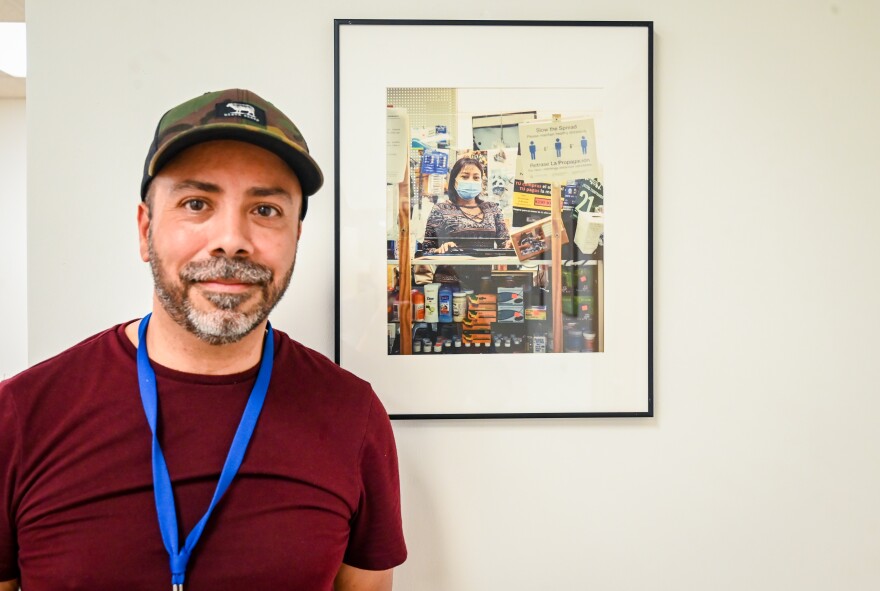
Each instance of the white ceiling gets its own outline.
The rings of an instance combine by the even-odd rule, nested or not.
[[[5,98],[21,98],[25,97],[26,86],[25,79],[12,77],[0,71],[0,99]],[[25,0],[0,0],[0,22],[25,22]]]

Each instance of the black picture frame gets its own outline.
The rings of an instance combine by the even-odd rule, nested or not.
[[[595,418],[650,417],[654,415],[653,374],[653,25],[651,21],[491,21],[338,19],[334,21],[335,144],[334,163],[335,216],[334,225],[335,259],[335,362],[372,382],[392,419],[483,419],[591,417]],[[358,283],[362,269],[352,267],[352,244],[360,245],[365,235],[375,235],[376,210],[385,208],[381,189],[363,186],[366,179],[377,179],[372,166],[368,176],[351,169],[353,139],[359,134],[360,149],[375,155],[381,149],[384,164],[384,139],[366,131],[370,141],[364,141],[364,129],[378,129],[369,108],[379,109],[382,103],[371,100],[380,85],[466,88],[470,81],[450,82],[450,75],[406,75],[408,65],[414,63],[409,40],[441,37],[455,47],[455,38],[470,39],[485,37],[487,42],[501,35],[536,43],[563,38],[604,49],[603,72],[615,72],[615,58],[632,78],[608,94],[627,103],[625,109],[612,101],[605,105],[612,119],[634,113],[641,124],[633,135],[638,163],[619,158],[629,167],[636,164],[643,181],[640,190],[615,196],[638,202],[629,214],[633,221],[631,257],[639,260],[639,276],[623,280],[615,290],[626,296],[627,308],[621,314],[638,316],[638,326],[614,341],[621,350],[633,346],[633,359],[622,358],[608,364],[610,369],[589,368],[602,378],[579,378],[579,367],[567,367],[549,378],[549,389],[574,390],[584,387],[583,405],[577,397],[559,399],[557,407],[518,401],[446,404],[446,395],[426,391],[425,383],[454,371],[475,373],[480,356],[473,360],[458,359],[455,367],[444,368],[441,356],[431,359],[386,355],[381,332],[377,334],[374,312],[381,316],[386,303],[371,279],[368,286]],[[543,355],[492,356],[496,373],[544,371],[544,367],[522,367],[543,362]],[[631,368],[636,365],[637,380],[625,383],[627,403],[616,409],[605,395],[614,390],[616,374],[623,381],[630,379],[620,368]],[[586,364],[591,354],[576,355],[552,354],[545,357],[565,358],[564,364]],[[511,79],[507,86],[541,88],[542,80]],[[574,87],[583,83],[576,79],[584,61],[574,54],[567,57],[575,74]],[[369,113],[370,126],[351,125],[353,111]],[[378,201],[367,214],[351,207],[356,193],[359,208],[363,200]],[[352,301],[367,299],[361,312],[351,315]],[[391,53],[378,51],[381,46],[399,47]],[[356,256],[375,248],[370,242]],[[639,90],[630,98],[627,84]],[[499,388],[510,388],[517,380],[508,379],[508,384]],[[413,400],[421,396],[427,401],[422,405]],[[606,349],[601,355],[617,356]],[[634,333],[641,341],[632,345]],[[459,398],[474,399],[474,393]],[[601,404],[587,401],[602,398]]]

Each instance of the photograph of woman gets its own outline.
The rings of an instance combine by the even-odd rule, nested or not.
[[[449,175],[448,200],[434,204],[427,220],[422,250],[425,255],[456,253],[476,254],[473,249],[511,248],[509,229],[504,220],[501,208],[496,203],[480,198],[485,194],[484,183],[486,176],[484,168],[479,160],[470,156],[459,158],[452,167]]]
[[[600,178],[553,177],[549,183],[543,170],[527,174],[522,164],[531,162],[528,152],[520,156],[518,146],[495,142],[491,149],[480,149],[475,134],[475,120],[501,121],[501,115],[480,115],[470,109],[446,112],[425,106],[436,97],[422,89],[389,89],[387,105],[408,104],[407,108],[387,107],[396,126],[401,112],[412,118],[403,122],[404,130],[389,129],[387,162],[407,164],[386,183],[386,228],[387,354],[584,352],[588,345],[584,334],[590,335],[589,351],[602,352],[602,325],[600,265],[604,251],[595,246],[588,252],[575,250],[570,237],[576,233],[574,208],[582,206],[581,219],[587,221],[599,241],[604,227],[602,213],[592,206],[603,197]],[[569,118],[555,109],[541,118],[553,131],[551,141],[564,141],[557,127],[594,129],[592,119]],[[553,148],[545,149],[536,141],[536,163],[557,166]],[[518,139],[525,130],[539,140],[537,119],[530,117],[516,124]],[[559,223],[559,253],[551,250],[554,223]],[[451,89],[450,110],[455,108],[458,89]],[[597,148],[592,134],[582,133],[591,140],[588,150]],[[538,118],[539,110],[523,110]],[[559,207],[550,207],[555,194]],[[408,146],[400,139],[410,137]]]

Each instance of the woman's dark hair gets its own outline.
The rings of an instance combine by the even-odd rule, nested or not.
[[[458,204],[461,199],[455,188],[455,180],[463,167],[470,165],[475,166],[480,172],[481,176],[481,180],[485,181],[486,175],[483,166],[478,159],[470,157],[464,157],[456,161],[450,171],[447,192],[449,198],[453,203]],[[482,203],[482,200],[477,196],[476,201],[477,204]]]

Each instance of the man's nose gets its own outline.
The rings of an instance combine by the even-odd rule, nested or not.
[[[236,256],[249,256],[253,249],[247,215],[229,208],[218,215],[214,218],[215,225],[211,245],[211,254],[217,256],[223,255],[231,257]]]

